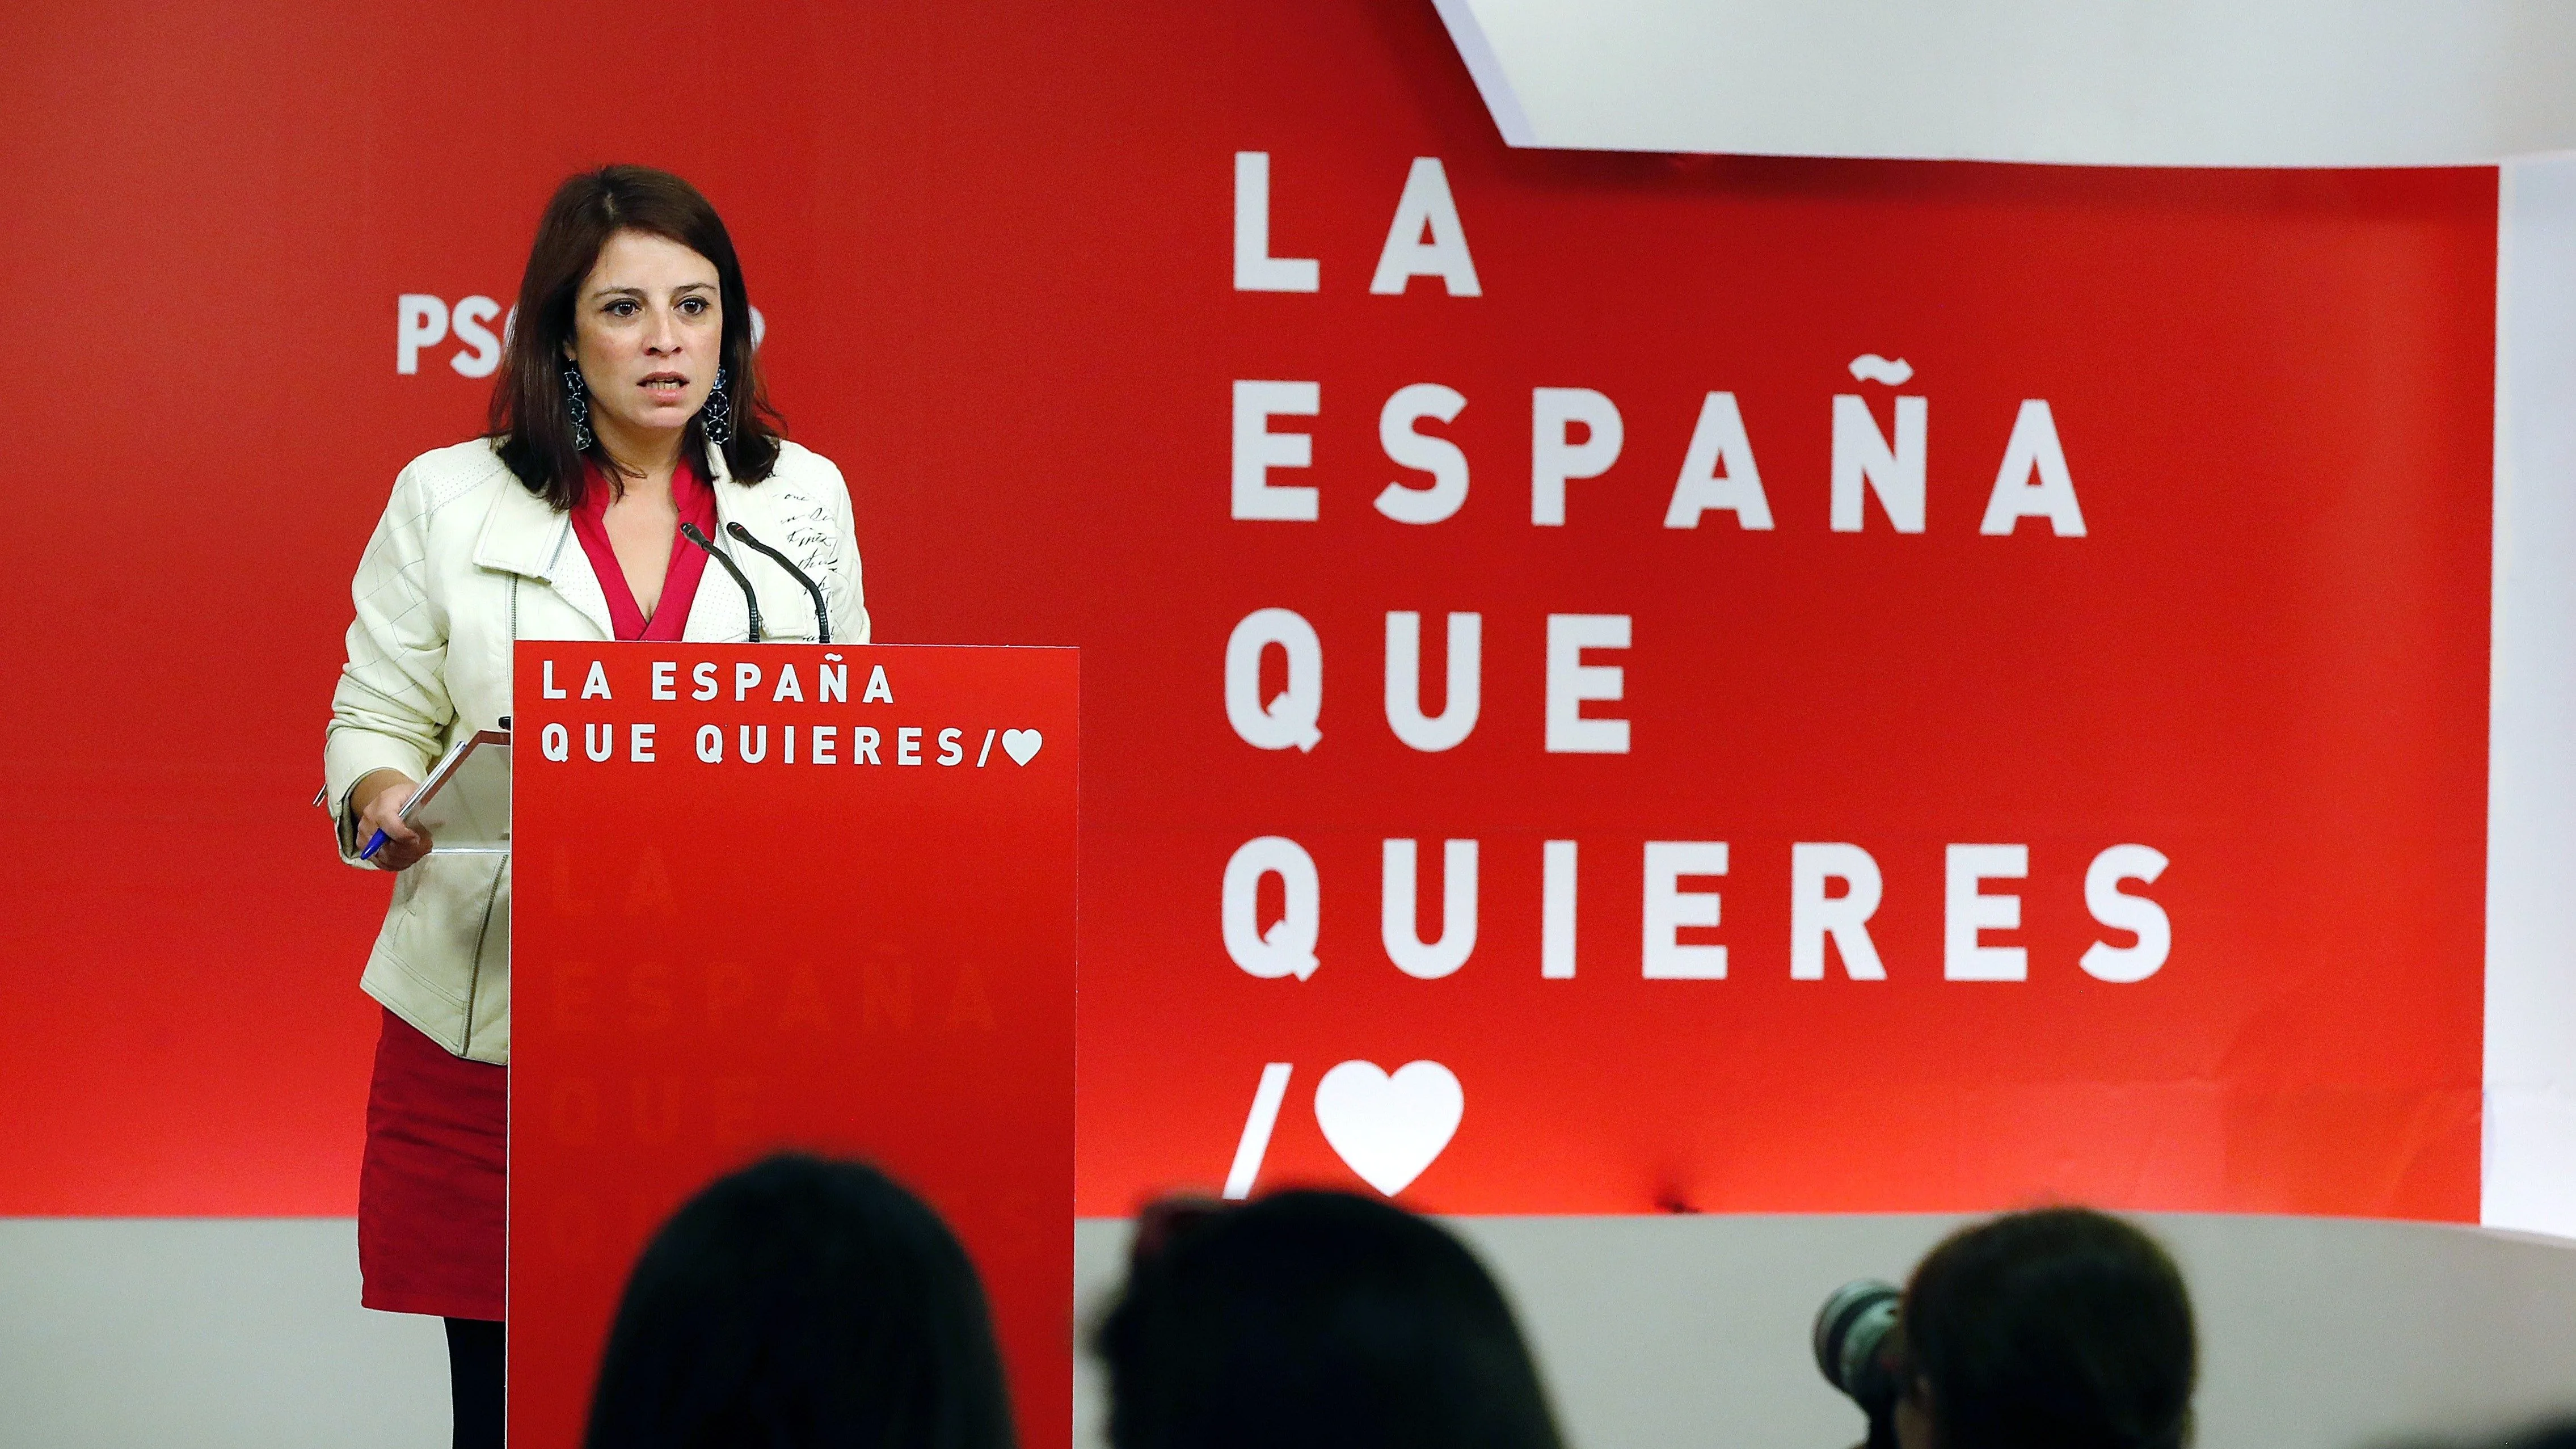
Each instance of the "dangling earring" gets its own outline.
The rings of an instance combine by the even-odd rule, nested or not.
[[[702,429],[708,441],[719,448],[728,443],[732,435],[731,414],[731,401],[725,390],[726,370],[720,365],[717,376],[700,414]]]
[[[593,443],[593,436],[589,427],[589,411],[585,387],[577,363],[567,360],[560,369],[566,396],[566,408],[573,427],[573,446],[578,454],[589,451]]]

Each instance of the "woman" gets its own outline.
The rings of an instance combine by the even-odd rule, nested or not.
[[[1469,1251],[1441,1227],[1377,1199],[1312,1191],[1278,1193],[1243,1208],[1159,1206],[1141,1219],[1129,1282],[1096,1336],[1110,1379],[1109,1444],[1115,1449],[1556,1449],[1562,1443],[1536,1371],[1500,1290]]]
[[[1001,1365],[981,1284],[963,1248],[934,1211],[893,1180],[864,1165],[783,1154],[720,1180],[686,1203],[656,1235],[634,1266],[611,1327],[591,1406],[585,1449],[682,1449],[721,1444],[786,1449],[1012,1449],[1014,1438]]]
[[[2156,1241],[2120,1218],[2071,1206],[2016,1213],[1964,1228],[1943,1242],[1917,1266],[1902,1300],[1898,1357],[1905,1392],[1895,1405],[1894,1426],[1899,1449],[2183,1449],[2190,1441],[2197,1358],[2192,1312],[2181,1272]]]
[[[509,718],[515,639],[739,640],[752,637],[746,598],[729,577],[706,581],[707,556],[678,532],[684,522],[732,554],[731,524],[789,556],[822,588],[834,640],[868,641],[847,489],[831,463],[781,438],[761,381],[744,281],[722,220],[687,181],[646,167],[616,166],[568,178],[546,208],[527,264],[484,438],[425,453],[403,470],[354,578],[355,615],[326,741],[327,788],[345,861],[400,873],[361,986],[383,1006],[360,1188],[360,1253],[366,1306],[447,1319],[458,1445],[500,1444],[506,1069],[510,1043],[509,878],[506,857],[430,854],[433,842],[399,813],[451,743]],[[745,547],[734,560],[756,591],[765,638],[813,640],[823,624],[805,587],[779,564]]]

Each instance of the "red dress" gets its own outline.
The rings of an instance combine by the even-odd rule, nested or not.
[[[372,1309],[496,1321],[505,1318],[507,1067],[458,1058],[387,1009],[374,1062],[360,1184],[359,1235],[363,1305]],[[639,608],[607,538],[603,521],[609,490],[595,474],[571,520],[605,595],[615,635],[620,640],[679,640],[708,558],[675,531],[662,597],[649,620]],[[685,459],[672,481],[679,517],[712,538],[718,526],[712,488]]]

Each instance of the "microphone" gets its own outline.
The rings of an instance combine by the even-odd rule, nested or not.
[[[755,591],[739,567],[692,524],[684,521],[678,525],[681,535],[705,552],[728,572],[743,592],[747,607],[750,642],[757,643],[764,641]]]
[[[725,524],[725,532],[771,558],[799,582],[812,598],[816,617],[819,643],[830,644],[828,616],[823,592],[812,578],[787,556],[758,539],[738,522]]]

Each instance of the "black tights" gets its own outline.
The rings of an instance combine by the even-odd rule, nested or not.
[[[502,1449],[504,1426],[504,1387],[505,1325],[500,1322],[452,1317],[444,1319],[450,1358],[454,1449]]]

